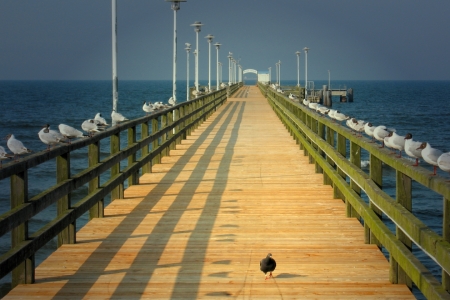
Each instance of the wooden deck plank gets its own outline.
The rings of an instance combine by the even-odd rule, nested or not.
[[[345,217],[345,205],[341,200],[333,199],[332,187],[322,185],[322,174],[314,174],[314,167],[288,134],[256,87],[245,87],[249,92],[245,98],[232,98],[157,165],[153,166],[153,173],[140,177],[140,185],[132,186],[125,191],[125,199],[114,200],[105,210],[105,218],[92,220],[77,233],[77,244],[62,246],[36,269],[36,284],[18,286],[4,298],[9,299],[36,297],[58,299],[112,299],[116,298],[195,299],[414,299],[407,286],[389,284],[389,264],[376,246],[364,244],[364,230],[357,220]],[[270,251],[278,262],[274,278],[266,281],[258,263]]]

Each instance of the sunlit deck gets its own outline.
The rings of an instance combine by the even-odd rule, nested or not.
[[[16,286],[4,299],[37,297],[57,299],[132,298],[174,299],[343,299],[415,299],[407,287],[389,283],[389,263],[375,245],[364,244],[364,229],[356,219],[346,217],[344,202],[333,198],[333,188],[323,185],[322,174],[316,174],[313,167],[281,123],[256,87],[244,87],[175,149],[148,173],[140,177],[140,183],[125,190],[125,199],[115,200],[105,210],[105,218],[92,220],[77,233],[77,244],[62,246],[36,269],[36,284]],[[270,251],[278,263],[272,279],[264,280],[264,275],[259,269],[259,262]]]

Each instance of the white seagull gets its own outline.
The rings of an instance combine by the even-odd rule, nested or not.
[[[65,142],[64,137],[62,134],[54,130],[50,130],[50,126],[51,125],[47,124],[38,132],[38,135],[40,139],[43,143],[47,145],[47,151],[50,151],[51,146],[59,144],[61,142]]]
[[[2,161],[7,159],[11,159],[12,157],[8,154],[6,152],[4,148],[5,147],[0,146],[0,170],[2,167]]]
[[[101,113],[97,113],[94,118],[94,121],[95,119],[97,125],[101,126],[105,126],[109,125],[106,120],[106,119],[102,117]]]
[[[450,172],[450,152],[446,152],[448,153],[444,153],[438,158],[437,163],[440,169],[446,172]]]
[[[339,125],[341,123],[339,122],[346,120],[350,118],[351,117],[347,116],[339,111],[337,110],[334,114],[334,120],[335,118],[338,122]]]
[[[399,150],[399,155],[395,157],[401,158],[402,156],[402,151],[405,147],[405,139],[404,137],[397,134],[395,133],[397,132],[392,132],[392,134],[389,138],[389,143],[393,149]]]
[[[371,137],[371,142],[375,141],[374,140],[374,131],[376,127],[374,127],[372,123],[369,122],[365,124],[364,129],[365,133],[370,137]]]
[[[384,142],[384,138],[388,136],[390,131],[395,131],[395,129],[387,129],[386,126],[382,125],[381,125],[379,126],[378,126],[374,129],[373,134],[374,138],[382,142],[382,144],[381,148],[383,148],[385,143]]]
[[[100,131],[97,124],[96,125],[95,120],[91,119],[87,119],[89,120],[85,120],[81,125],[81,127],[84,131],[88,132],[89,136],[92,137],[95,132],[99,132]]]
[[[145,113],[146,111],[146,115],[148,115],[148,114],[153,112],[154,111],[154,107],[149,101],[148,105],[147,102],[144,101],[143,106],[142,108]]]
[[[348,124],[347,125],[356,132],[357,132],[357,136],[362,137],[361,132],[364,131],[365,125],[365,124],[364,120],[358,120],[355,118],[351,118],[353,119],[348,120]]]
[[[113,110],[111,114],[112,122],[114,124],[120,125],[119,124],[119,123],[125,121],[129,120],[120,113],[119,113],[114,110]]]
[[[62,135],[69,140],[69,144],[71,143],[71,139],[84,137],[88,137],[80,131],[68,125],[63,124],[59,124],[58,128]]]
[[[422,143],[418,141],[413,141],[411,133],[407,133],[405,137],[405,147],[404,149],[406,154],[411,157],[416,159],[416,163],[411,166],[418,166],[419,162],[419,158],[422,158],[421,151],[422,153],[422,149],[418,149]]]
[[[435,148],[432,148],[430,144],[426,142],[424,142],[416,149],[418,150],[422,150],[421,154],[423,159],[428,163],[432,165],[433,165],[433,174],[430,175],[434,176],[437,175],[436,172],[438,166],[438,162],[437,162],[439,158],[443,153],[442,151]]]
[[[25,147],[22,142],[16,139],[13,134],[10,134],[6,136],[7,141],[7,145],[10,150],[14,155],[14,161],[18,161],[17,157],[22,154],[30,153],[32,151],[31,150]]]

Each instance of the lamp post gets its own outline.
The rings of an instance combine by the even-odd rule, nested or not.
[[[195,87],[197,92],[199,91],[198,80],[198,73],[199,55],[199,51],[198,34],[201,30],[201,26],[205,25],[200,22],[197,21],[193,23],[195,24],[191,24],[192,27],[193,25],[196,33],[196,38],[195,63]]]
[[[222,82],[222,65],[224,65],[220,62],[218,62],[218,66],[220,71],[219,72],[219,78],[218,83],[219,81],[218,85],[219,83],[219,87]]]
[[[216,90],[219,90],[219,50],[221,45],[222,44],[218,43],[213,44],[216,46]]]
[[[177,50],[177,40],[176,19],[176,13],[180,8],[180,2],[186,2],[186,0],[164,0],[167,2],[171,2],[171,8],[174,12],[174,28],[173,49],[173,94],[171,98],[169,100],[169,104],[175,105],[177,100],[176,97],[176,70]]]
[[[300,87],[299,80],[300,82],[299,67],[299,57],[301,53],[300,51],[296,51],[295,53],[297,56],[297,86]]]
[[[276,85],[278,85],[278,77],[279,79],[278,70],[278,61],[276,64]]]
[[[186,101],[189,101],[190,94],[189,91],[189,55],[191,48],[191,44],[189,43],[185,43],[186,47],[185,49],[187,53],[187,86],[186,97]]]
[[[211,92],[211,44],[214,37],[213,35],[209,34],[205,37],[208,41],[209,47],[208,66],[208,92]]]
[[[112,0],[112,81],[113,89],[112,93],[113,103],[113,110],[117,112],[118,94],[118,87],[117,64],[117,14],[116,12],[117,0]]]
[[[271,67],[267,68],[269,69],[269,82],[271,85]]]
[[[306,47],[303,49],[305,53],[305,99],[307,99],[307,90],[308,86],[307,75],[307,56],[308,52],[310,49]]]
[[[229,85],[230,87],[232,83],[231,79],[232,81],[232,68],[231,66],[232,54],[230,51],[228,56],[229,62]]]
[[[280,87],[281,89],[281,63],[280,59],[278,63],[279,73],[279,80],[278,84]]]

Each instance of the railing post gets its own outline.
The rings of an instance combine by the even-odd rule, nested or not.
[[[337,150],[345,159],[347,154],[346,139],[343,135],[339,134],[337,136]],[[338,189],[336,185],[334,185],[334,198],[337,199],[341,199],[345,202],[344,196],[343,196],[342,192]],[[338,166],[337,168],[337,172],[345,181],[346,179],[346,174]],[[346,215],[349,217],[351,216]]]
[[[97,143],[90,144],[88,148],[88,164],[90,168],[91,168],[98,164],[100,160],[100,146],[99,142],[95,142]],[[97,218],[103,218],[104,214],[104,198],[89,209],[89,215],[90,219]],[[89,194],[94,193],[99,187],[99,176],[89,182],[88,191]],[[113,200],[115,199],[110,199]]]
[[[70,152],[68,152],[56,158],[56,167],[57,183],[60,183],[70,178]],[[74,222],[58,234],[57,245],[59,247],[64,244],[74,244],[76,241],[76,223]],[[57,205],[57,215],[60,216],[64,214],[67,210],[71,208],[71,195],[70,193],[58,200]]]
[[[167,114],[163,114],[161,117],[161,129],[163,129],[167,127],[167,121],[168,119]],[[168,154],[168,147],[167,147],[161,150],[162,157],[169,155]],[[161,144],[164,144],[167,140],[167,133],[166,133],[162,135],[161,140]]]
[[[350,141],[350,162],[356,166],[356,167],[361,168],[361,147],[352,141]],[[345,203],[346,201],[347,215],[349,217],[359,217],[356,213],[356,212],[353,208],[348,200],[346,198]],[[359,195],[361,195],[361,189],[354,181],[350,179],[350,185],[351,189],[357,193]]]
[[[153,119],[152,120],[152,134],[153,134],[159,130],[159,122],[157,118]],[[161,161],[161,153],[158,153],[153,159],[152,161],[152,165],[157,164],[159,164]],[[159,146],[159,138],[155,138],[153,142],[152,143],[152,151],[155,151]]]
[[[149,127],[148,122],[145,122],[141,124],[141,139],[143,140],[149,136]],[[142,170],[142,172],[143,174],[151,172],[151,164],[150,162],[143,165]],[[142,158],[146,157],[149,153],[149,144],[141,149],[141,156]]]
[[[396,198],[397,202],[411,212],[412,210],[412,181],[410,177],[397,170],[396,171]],[[412,280],[406,273],[398,264],[396,260],[390,254],[390,281],[393,283],[406,284],[410,288],[412,288]],[[396,227],[396,233],[397,239],[401,241],[411,252],[412,250],[412,242],[407,236],[400,228]]]
[[[382,161],[378,158],[372,154],[370,154],[370,177],[373,182],[376,183],[379,188],[382,189]],[[381,249],[382,245],[379,243],[378,239],[374,236],[369,227],[365,225],[366,239],[366,242],[369,242],[371,244],[375,244]],[[382,212],[375,206],[371,200],[370,199],[369,205],[370,207],[381,220],[382,217]],[[369,239],[368,241],[367,239],[368,237]]]
[[[11,210],[27,202],[28,200],[28,172],[26,171],[10,176],[11,195]],[[34,283],[35,279],[35,256],[33,255],[27,258],[12,271],[12,288],[20,284],[27,284]],[[11,230],[11,247],[13,248],[19,246],[19,244],[28,239],[28,221]]]
[[[136,143],[136,127],[134,126],[130,128],[129,127],[127,135],[128,145],[128,146],[132,146],[131,145]],[[131,174],[131,175],[128,179],[128,186],[135,185],[139,184],[139,171],[138,169],[135,173]],[[128,157],[128,166],[130,166],[134,163],[136,162],[136,152],[134,153]]]
[[[450,242],[450,199],[444,198],[443,199],[443,231],[442,236],[445,241]],[[450,278],[449,273],[447,273],[444,269],[442,272],[442,284],[444,289],[450,292]]]
[[[110,136],[110,154],[114,154],[120,151],[120,132],[117,133]],[[116,199],[123,199],[124,197],[124,188],[123,183],[120,183],[117,187],[112,190],[111,195],[111,201],[115,200]],[[113,178],[120,173],[120,162],[119,162],[111,168],[111,178]]]

